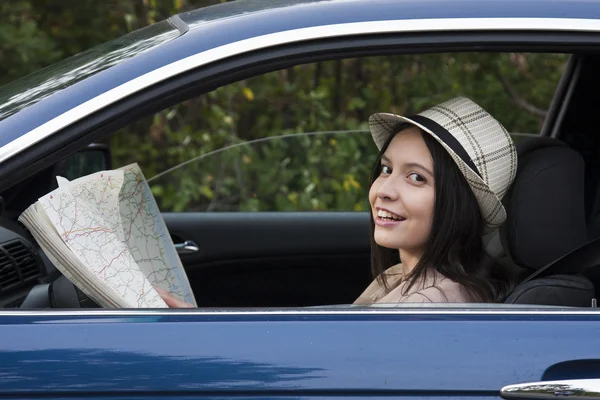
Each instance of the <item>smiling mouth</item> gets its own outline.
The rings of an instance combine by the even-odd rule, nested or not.
[[[395,214],[388,211],[382,210],[378,210],[377,215],[378,218],[385,221],[404,221],[406,218],[403,217]]]

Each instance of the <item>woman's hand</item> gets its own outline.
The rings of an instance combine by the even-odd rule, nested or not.
[[[165,302],[169,308],[194,308],[195,306],[186,302],[180,300],[176,298],[162,289],[160,288],[154,288],[157,292]]]

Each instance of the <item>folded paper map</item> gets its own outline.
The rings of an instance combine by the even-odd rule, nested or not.
[[[58,269],[83,292],[103,307],[118,307],[132,308],[143,307],[158,308],[167,306],[156,291],[156,287],[163,289],[181,300],[196,305],[195,300],[185,272],[160,212],[142,172],[137,164],[132,164],[120,169],[100,172],[71,181],[59,177],[57,189],[42,197],[18,218],[30,231],[42,249]]]

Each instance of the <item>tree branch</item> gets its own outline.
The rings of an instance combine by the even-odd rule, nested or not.
[[[505,90],[509,95],[516,105],[528,112],[537,116],[544,117],[547,115],[547,111],[539,108],[520,97],[514,88],[506,78],[501,74],[499,70],[496,70],[496,75]]]

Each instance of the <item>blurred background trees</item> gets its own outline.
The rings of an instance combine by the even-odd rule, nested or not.
[[[538,133],[567,58],[559,54],[481,53],[384,56],[313,63],[273,72],[231,84],[142,119],[121,129],[108,139],[116,166],[138,161],[148,178],[160,175],[151,181],[154,194],[163,211],[208,211],[337,210],[365,210],[371,167],[376,151],[366,130],[369,114],[382,111],[410,114],[460,94],[472,98],[500,120],[511,133]],[[180,12],[224,2],[220,0],[9,0],[0,4],[0,86],[59,60]]]
[[[52,63],[104,42],[117,38],[131,31],[167,18],[173,14],[200,7],[216,4],[223,1],[215,0],[64,0],[57,1],[35,0],[7,0],[0,2],[0,76],[0,85],[4,84]]]

